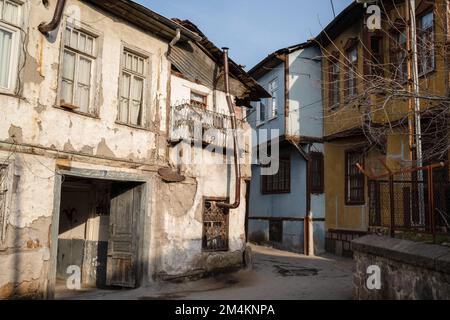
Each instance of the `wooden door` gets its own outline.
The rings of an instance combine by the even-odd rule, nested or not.
[[[138,242],[139,238],[138,229],[141,206],[141,202],[143,186],[122,186],[118,187],[113,187],[111,198],[110,221],[110,231],[108,245],[107,270],[107,286],[116,286],[130,288],[135,288],[137,285],[138,273]]]

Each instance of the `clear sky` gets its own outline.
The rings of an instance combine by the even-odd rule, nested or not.
[[[330,0],[210,0],[135,0],[164,16],[171,18],[189,19],[197,25],[207,37],[219,47],[225,46],[230,47],[230,55],[237,63],[246,65],[248,70],[269,54],[278,49],[303,42],[317,35],[323,27],[329,23],[333,16]],[[353,0],[334,0],[336,14],[343,10]]]

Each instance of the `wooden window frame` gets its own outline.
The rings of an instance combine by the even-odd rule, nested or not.
[[[358,154],[361,158],[361,165],[364,166],[364,149],[351,149],[345,151],[345,201],[346,205],[351,206],[358,206],[366,204],[366,178],[364,174],[360,172],[355,165],[355,172],[351,178],[349,170],[350,165],[349,161],[352,154]],[[352,178],[358,179],[362,187],[362,198],[353,199],[351,191],[349,187]]]
[[[358,78],[357,73],[358,75],[359,57],[359,47],[357,43],[352,43],[352,45],[346,49],[345,53],[346,55],[346,64],[345,87],[345,93],[346,101],[358,95]],[[355,51],[356,53],[356,60],[354,61],[351,60],[351,53]],[[351,73],[353,76],[351,77]]]
[[[407,66],[408,54],[406,50],[402,45],[399,40],[402,35],[407,39],[406,27],[398,22],[398,28],[392,29],[390,33],[391,35],[390,48],[389,52],[390,56],[391,72],[392,76],[396,79],[401,81],[402,83],[408,81],[408,68]],[[405,45],[406,43],[407,40],[405,40]]]
[[[265,175],[261,175],[261,192],[263,195],[286,194],[291,193],[291,159],[289,155],[284,157],[280,157],[279,162],[279,170],[277,174],[271,176]],[[284,174],[283,180],[279,175]],[[282,169],[282,165],[286,166],[285,169]],[[276,183],[279,187],[273,187]]]
[[[311,152],[310,154],[309,173],[308,175],[309,179],[310,192],[313,194],[323,194],[325,189],[324,180],[324,156],[322,152]],[[320,177],[318,186],[313,183],[315,180],[313,176],[317,174],[314,169],[314,162],[317,161],[318,163],[318,169]]]
[[[382,34],[377,33],[371,36],[370,37],[370,53],[371,67],[370,74],[375,77],[376,76],[383,77],[385,74],[384,67],[385,63],[384,40],[384,38]],[[378,53],[374,53],[373,46],[373,42],[374,38],[379,44],[379,51]]]
[[[329,105],[330,111],[338,108],[340,104],[340,73],[339,59],[337,54],[334,54],[328,61],[329,65],[328,69],[328,74],[329,78],[328,79],[329,83],[328,90]]]
[[[150,101],[149,96],[150,89],[149,84],[151,79],[150,74],[150,54],[149,54],[130,45],[123,43],[121,49],[120,70],[118,94],[117,116],[116,123],[137,128],[149,128],[149,105]],[[120,118],[122,94],[122,82],[123,84],[125,74],[129,76],[133,79],[137,78],[143,81],[142,87],[141,106],[141,118],[138,124],[133,124],[131,120],[131,114],[132,94],[131,90],[132,86],[132,81],[130,81],[130,90],[128,100],[128,112],[127,121],[124,121]],[[143,73],[136,72],[127,68],[123,56],[128,53],[143,60]]]
[[[207,109],[208,105],[208,94],[206,94],[202,92],[190,89],[190,102],[191,106],[200,108]],[[192,98],[192,94],[194,94],[202,97],[203,98],[203,102],[199,102],[193,99]]]
[[[3,5],[2,9],[6,8],[5,3],[8,2],[12,3],[17,6],[17,21],[12,21],[4,19],[2,11],[0,14],[0,27],[3,31],[11,34],[11,42],[10,55],[9,68],[7,76],[7,83],[6,87],[0,87],[0,94],[6,94],[13,95],[17,94],[18,90],[19,78],[19,64],[23,58],[20,49],[23,38],[21,34],[21,29],[23,28],[24,14],[25,9],[24,2],[15,0],[2,0]]]
[[[436,50],[435,43],[436,37],[435,32],[436,28],[435,23],[436,25],[436,19],[435,14],[433,8],[425,10],[418,15],[417,20],[418,48],[419,78],[433,72],[436,70]],[[430,50],[423,51],[423,47],[421,44],[423,40],[425,33],[431,38],[432,46]],[[422,30],[422,19],[429,14],[433,15],[432,16],[432,26],[425,30]],[[423,70],[423,59],[426,59],[429,63],[428,59],[431,59],[432,67],[431,65],[430,69]],[[425,55],[425,58],[422,57]]]
[[[62,37],[61,54],[61,71],[59,77],[58,106],[60,106],[67,110],[75,111],[77,113],[93,116],[98,116],[98,111],[95,105],[95,100],[94,96],[96,91],[95,84],[96,72],[99,49],[99,34],[84,25],[80,27],[76,27],[69,23],[64,26],[64,32]],[[84,59],[90,61],[91,65],[90,75],[88,108],[87,112],[80,111],[76,101],[77,93],[80,89],[78,88],[79,80],[79,60]],[[64,55],[67,51],[75,56],[73,87],[72,92],[72,102],[67,102],[62,99],[62,93],[64,78],[63,79]],[[86,38],[92,38],[92,50],[90,54],[72,46],[70,42],[67,44],[67,28],[72,32],[77,32],[86,36]]]

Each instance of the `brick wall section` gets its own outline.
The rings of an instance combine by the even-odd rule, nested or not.
[[[420,243],[371,235],[353,241],[354,257],[356,265],[354,276],[354,298],[358,300],[445,300],[450,300],[450,247]],[[368,278],[367,268],[372,265],[378,265],[381,270],[381,290],[367,290],[366,282]]]
[[[341,230],[329,229],[326,234],[325,244],[327,253],[328,252],[339,256],[352,257],[353,255],[352,242],[353,240],[366,235],[366,233],[362,232],[346,230]]]

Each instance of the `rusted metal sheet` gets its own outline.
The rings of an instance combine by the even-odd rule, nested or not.
[[[176,66],[185,77],[194,82],[198,82],[213,90],[225,91],[224,85],[222,68],[214,61],[209,57],[197,46],[191,42],[187,42],[173,47],[169,56],[169,60]],[[247,88],[242,83],[235,79],[230,79],[231,94],[237,97],[241,97],[246,96]]]
[[[160,176],[163,180],[164,181],[169,183],[173,183],[182,182],[186,180],[186,177],[180,174],[176,171],[175,171],[170,168],[162,168],[158,170],[159,177]]]

